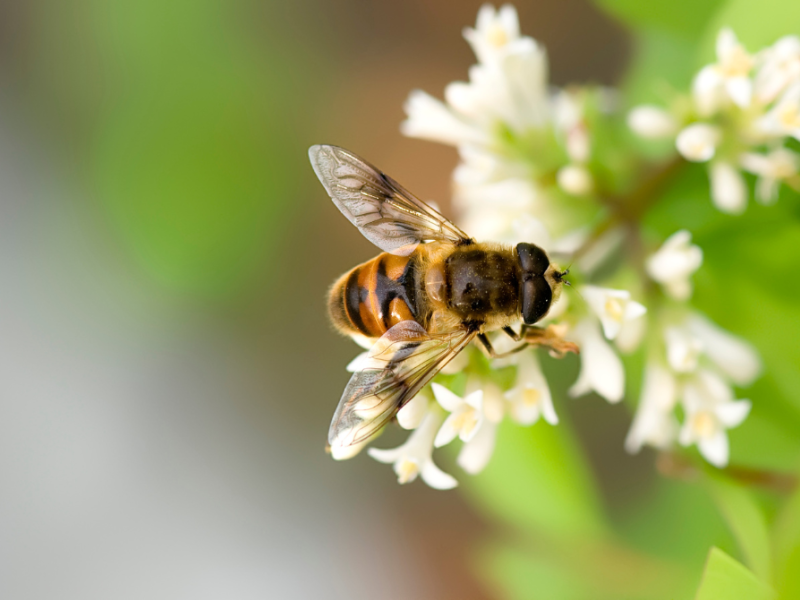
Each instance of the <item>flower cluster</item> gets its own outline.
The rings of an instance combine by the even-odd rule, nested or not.
[[[689,232],[679,231],[666,241],[660,250],[648,259],[648,270],[652,278],[665,285],[665,291],[680,302],[662,308],[653,318],[654,327],[638,409],[626,441],[626,450],[636,452],[645,444],[660,448],[668,448],[677,440],[683,445],[697,444],[702,455],[711,463],[719,467],[727,465],[729,456],[728,441],[725,431],[740,424],[750,411],[749,400],[736,400],[732,385],[748,385],[758,376],[761,366],[758,356],[748,344],[720,328],[698,313],[689,309],[686,303],[691,293],[688,277],[703,262],[700,248],[691,244]],[[680,405],[685,419],[681,426],[674,411]]]
[[[552,353],[580,347],[580,373],[568,393],[573,397],[594,393],[613,404],[625,397],[624,355],[644,346],[647,356],[641,400],[625,445],[633,453],[646,444],[659,448],[696,444],[706,460],[719,467],[728,463],[727,430],[743,422],[751,407],[748,400],[736,400],[733,386],[748,385],[760,372],[759,358],[746,343],[719,328],[691,308],[692,276],[702,265],[703,253],[681,229],[648,253],[635,212],[625,209],[594,157],[598,122],[613,114],[614,94],[604,89],[581,87],[558,90],[548,87],[546,53],[534,39],[521,35],[514,8],[483,6],[474,27],[463,32],[479,62],[469,69],[469,81],[447,85],[444,103],[419,90],[412,93],[405,108],[409,118],[401,125],[404,134],[457,146],[461,161],[454,173],[454,203],[460,226],[478,239],[510,243],[525,241],[543,247],[552,259],[572,266],[576,294],[562,294],[538,327]],[[442,377],[398,411],[398,424],[412,431],[407,441],[396,449],[369,449],[368,454],[379,461],[392,464],[401,484],[420,477],[431,486],[443,490],[457,485],[456,479],[440,470],[431,459],[434,449],[462,440],[456,464],[472,475],[486,467],[494,448],[498,425],[507,417],[525,427],[542,420],[553,426],[559,422],[553,399],[535,347],[490,362],[474,348],[464,352],[442,372],[463,374],[460,380]],[[784,139],[767,132],[775,111],[792,99],[795,76],[786,39],[756,58],[749,57],[728,31],[720,36],[720,63],[703,69],[696,84],[692,114],[671,113],[655,107],[640,107],[629,114],[628,125],[648,137],[677,135],[679,151],[691,160],[710,160],[715,202],[729,210],[739,210],[726,194],[719,195],[719,171],[740,178],[737,167],[748,168],[786,148],[759,155],[752,149]],[[735,121],[749,132],[736,134],[751,144],[747,153],[738,149],[735,164],[721,124],[735,111],[749,116]],[[519,345],[504,334],[491,334],[492,346],[502,354]],[[713,128],[713,145],[696,128]],[[364,354],[348,367],[358,371]]]
[[[585,117],[586,105],[610,101],[607,93],[584,90],[551,90],[548,86],[548,65],[545,51],[534,39],[520,34],[516,10],[508,4],[497,11],[490,5],[480,8],[475,29],[467,28],[463,33],[479,61],[469,69],[469,82],[453,82],[445,88],[445,103],[418,89],[411,94],[406,105],[407,119],[401,126],[402,132],[409,136],[450,144],[458,148],[462,162],[454,172],[454,206],[462,213],[461,225],[479,238],[507,240],[513,235],[513,223],[522,214],[535,214],[548,223],[551,230],[560,235],[564,233],[565,216],[558,203],[551,202],[553,188],[571,197],[581,197],[593,191],[593,179],[587,164],[591,156],[592,145]]]
[[[757,175],[755,198],[768,205],[776,200],[781,182],[800,191],[800,155],[785,146],[791,138],[800,139],[800,37],[787,36],[755,54],[749,53],[730,29],[723,29],[718,35],[716,47],[717,61],[701,69],[694,79],[691,100],[678,99],[670,110],[648,105],[635,108],[629,115],[629,126],[640,135],[651,138],[668,138],[674,136],[677,150],[686,160],[708,164],[712,200],[721,211],[737,214],[745,209],[749,193],[741,170]]]

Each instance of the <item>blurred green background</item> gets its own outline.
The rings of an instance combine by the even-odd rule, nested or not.
[[[359,350],[330,330],[324,312],[324,293],[335,276],[376,253],[329,202],[307,162],[306,148],[316,142],[342,145],[368,158],[418,194],[447,206],[454,150],[399,136],[403,101],[414,87],[439,94],[448,81],[464,79],[473,57],[459,32],[474,21],[480,2],[410,0],[404,3],[304,0],[291,3],[220,0],[111,2],[34,0],[0,5],[0,273],[4,290],[0,297],[0,598],[543,598],[691,598],[713,544],[763,578],[798,562],[799,497],[741,488],[727,480],[681,481],[658,476],[652,452],[630,457],[622,450],[631,410],[592,398],[568,401],[564,390],[577,372],[576,361],[547,362],[562,426],[503,429],[495,458],[483,475],[462,479],[461,491],[438,493],[418,483],[400,488],[389,469],[365,457],[336,464],[323,452],[328,422],[348,376],[343,367]],[[689,171],[646,225],[654,240],[688,226],[707,255],[697,278],[697,304],[722,325],[756,343],[769,372],[747,393],[754,402],[753,417],[731,435],[734,462],[750,469],[797,471],[800,440],[798,280],[800,224],[797,198],[786,196],[777,207],[751,207],[742,218],[717,215],[707,200],[704,173]],[[718,26],[732,24],[752,49],[800,26],[798,11],[786,0],[722,1],[540,0],[517,4],[523,30],[548,48],[553,83],[622,84],[632,101],[661,99],[665,88],[683,89],[711,54]],[[635,358],[627,365],[633,399],[642,371]]]

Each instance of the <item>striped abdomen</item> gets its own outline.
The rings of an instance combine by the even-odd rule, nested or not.
[[[342,332],[348,334],[358,334],[371,338],[380,337],[391,327],[403,320],[416,320],[416,287],[414,269],[416,253],[408,257],[396,256],[385,252],[375,258],[356,267],[341,277],[331,288],[329,299],[329,312],[334,325]]]

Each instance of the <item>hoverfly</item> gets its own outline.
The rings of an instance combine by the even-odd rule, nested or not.
[[[308,150],[312,167],[336,206],[383,253],[343,274],[331,287],[328,297],[328,309],[334,328],[370,350],[365,367],[351,376],[330,425],[328,441],[335,455],[350,456],[372,437],[450,361],[476,338],[490,357],[498,357],[485,333],[500,329],[522,344],[515,351],[534,343],[546,344],[531,326],[544,317],[561,292],[567,270],[562,272],[539,246],[522,242],[513,247],[501,244],[476,242],[433,208],[424,203],[383,172],[343,148],[317,144]],[[510,326],[522,322],[520,334]]]

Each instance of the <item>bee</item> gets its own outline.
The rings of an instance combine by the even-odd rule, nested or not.
[[[336,206],[383,253],[343,274],[328,291],[328,312],[335,328],[370,350],[364,367],[351,376],[332,419],[328,439],[334,457],[349,457],[382,429],[444,366],[476,339],[490,357],[498,357],[486,333],[500,329],[521,344],[512,353],[536,342],[530,327],[542,319],[559,296],[567,273],[551,262],[543,249],[528,242],[513,246],[475,241],[432,207],[424,203],[383,172],[341,147],[317,144],[308,150],[313,169]],[[511,326],[522,323],[519,334]]]

